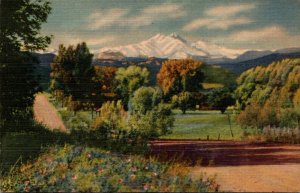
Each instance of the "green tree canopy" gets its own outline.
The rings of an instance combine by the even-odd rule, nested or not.
[[[141,87],[142,86],[146,86],[149,82],[149,72],[146,68],[142,68],[137,66],[130,66],[126,68],[119,68],[117,72],[116,73],[115,79],[116,83],[116,90],[121,100],[122,100],[124,105],[127,105],[131,96],[133,95],[134,91]]]
[[[211,91],[208,95],[208,96],[207,100],[210,105],[214,108],[220,110],[222,114],[225,112],[228,106],[233,105],[235,104],[235,100],[233,97],[232,91],[231,91],[227,88],[221,88],[219,89],[215,89]]]

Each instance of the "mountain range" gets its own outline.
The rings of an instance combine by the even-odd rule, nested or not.
[[[167,59],[175,59],[192,58],[196,60],[204,61],[209,64],[216,64],[229,70],[237,74],[239,74],[248,69],[259,65],[263,65],[265,66],[273,62],[286,58],[293,58],[300,57],[300,48],[288,48],[276,50],[260,50],[232,49],[220,46],[206,41],[200,40],[195,42],[191,42],[174,33],[168,35],[158,34],[146,40],[139,43],[124,46],[110,47],[103,48],[94,54],[94,65],[127,66],[133,63],[140,65],[151,66],[158,68]],[[40,66],[41,66],[50,70],[50,64],[54,57],[58,53],[34,53],[41,61]]]
[[[168,35],[158,34],[154,36],[147,40],[143,41],[139,43],[127,45],[126,46],[108,47],[100,49],[97,55],[97,59],[119,59],[123,57],[151,57],[162,58],[175,59],[192,58],[204,60],[218,60],[226,58],[229,59],[233,59],[237,57],[247,50],[241,49],[231,49],[223,47],[201,40],[194,42],[190,42],[186,40],[180,36],[174,33]]]
[[[195,42],[191,42],[174,33],[168,35],[158,34],[148,39],[135,44],[113,47],[107,47],[100,49],[98,53],[96,53],[96,59],[104,60],[106,59],[121,60],[125,58],[145,58],[154,57],[159,58],[178,59],[191,58],[204,61],[208,63],[217,64],[239,63],[240,62],[247,61],[266,56],[272,54],[282,54],[282,55],[291,53],[300,52],[300,48],[289,48],[277,50],[257,50],[237,49],[233,49],[220,46],[206,41],[200,40]]]

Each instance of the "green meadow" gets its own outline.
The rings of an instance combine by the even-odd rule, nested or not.
[[[161,137],[163,139],[207,139],[209,135],[209,140],[218,140],[216,139],[225,140],[241,140],[243,133],[242,129],[235,121],[234,115],[230,114],[231,127],[233,135],[233,138],[231,134],[230,127],[227,112],[221,115],[220,111],[189,111],[188,110],[186,114],[182,114],[180,110],[174,110],[175,118],[174,128],[172,129],[172,133]]]

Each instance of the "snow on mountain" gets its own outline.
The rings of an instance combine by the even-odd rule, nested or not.
[[[112,52],[120,53],[127,57],[153,57],[162,58],[179,59],[191,57],[209,58],[213,59],[220,58],[226,58],[233,59],[244,52],[246,50],[241,50],[231,49],[223,47],[217,45],[202,41],[198,41],[194,43],[188,41],[176,34],[172,33],[171,35],[167,36],[162,34],[158,34],[154,36],[149,39],[136,44],[132,44],[128,45],[109,48],[104,48],[100,49],[98,57],[100,59],[102,59],[103,53],[114,53]]]

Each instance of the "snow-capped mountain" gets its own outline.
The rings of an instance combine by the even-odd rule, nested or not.
[[[124,46],[112,47],[103,48],[99,50],[98,59],[107,59],[107,55],[115,56],[111,53],[119,53],[116,55],[122,55],[125,57],[155,57],[160,58],[181,59],[190,57],[195,58],[199,58],[204,60],[208,60],[225,59],[223,58],[231,59],[235,59],[247,50],[231,49],[223,47],[207,42],[200,40],[196,42],[190,42],[176,34],[173,33],[169,35],[158,34],[154,36],[149,39],[136,44],[132,44]],[[105,56],[105,58],[102,57]]]

